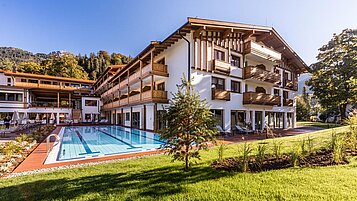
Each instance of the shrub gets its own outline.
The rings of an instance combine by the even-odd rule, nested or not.
[[[259,170],[262,170],[263,162],[264,162],[266,153],[267,145],[263,144],[259,144],[257,150],[256,160],[256,164]]]
[[[333,154],[333,159],[335,163],[341,163],[344,157],[344,143],[343,138],[335,134],[333,134],[331,138],[331,142]]]
[[[243,147],[242,156],[242,160],[241,171],[243,172],[247,172],[249,168],[248,166],[249,164],[249,156],[252,151],[252,150],[250,146],[250,145],[245,142]]]
[[[283,143],[280,141],[278,141],[274,140],[273,143],[272,149],[273,153],[276,158],[280,158],[281,154],[281,150],[282,146]]]
[[[0,152],[7,156],[11,156],[15,154],[21,153],[22,152],[22,148],[17,144],[14,142],[10,141],[10,142],[5,143],[5,146],[1,148]]]
[[[223,143],[221,144],[220,145],[218,149],[218,161],[222,161],[223,159],[224,150],[226,149],[225,145]]]
[[[15,140],[17,141],[15,142],[21,143],[29,140],[29,136],[25,134],[21,134],[18,138],[17,136]]]
[[[307,152],[307,148],[306,145],[307,147],[306,142],[304,138],[301,142],[301,155],[304,156],[306,155],[308,151]]]
[[[297,148],[293,149],[293,150],[290,155],[290,160],[291,164],[293,167],[297,167],[299,163],[300,157],[301,159],[301,153],[299,149],[300,148]]]
[[[308,153],[310,154],[314,152],[314,145],[313,138],[312,138],[309,136],[308,135],[307,141],[307,145]]]

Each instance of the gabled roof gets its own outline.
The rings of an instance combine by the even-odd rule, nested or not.
[[[233,32],[240,33],[244,35],[255,36],[262,42],[267,46],[272,48],[280,52],[289,60],[289,64],[294,66],[299,74],[300,73],[307,72],[308,67],[305,63],[291,47],[287,43],[278,33],[273,27],[247,24],[233,22],[229,22],[216,20],[212,20],[199,18],[194,18],[188,17],[187,22],[162,41],[153,41],[142,51],[135,57],[124,67],[117,71],[117,72],[109,81],[113,80],[128,68],[134,64],[149,52],[153,50],[154,56],[159,54],[166,49],[175,43],[184,36],[192,31],[197,31],[203,28],[208,31],[226,31],[228,30]]]

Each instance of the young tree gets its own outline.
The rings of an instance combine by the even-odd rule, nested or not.
[[[314,95],[318,98],[321,105],[325,108],[331,108],[331,105],[337,105],[340,111],[341,117],[344,120],[346,116],[346,109],[348,104],[353,103],[356,99],[357,93],[356,86],[357,88],[356,82],[352,82],[357,76],[357,29],[344,29],[340,35],[334,34],[330,42],[319,49],[319,53],[317,57],[318,61],[317,63],[311,65],[311,69],[312,77],[307,83],[314,92]]]
[[[159,131],[162,139],[167,142],[161,147],[164,149],[168,149],[169,153],[173,155],[173,159],[185,161],[185,170],[188,171],[190,165],[189,158],[200,158],[199,150],[207,148],[208,142],[213,141],[217,131],[215,124],[216,121],[205,100],[201,100],[199,94],[195,93],[191,83],[184,79],[182,79],[182,84],[178,88],[178,92],[174,95],[167,112],[164,117],[167,122],[167,127]]]

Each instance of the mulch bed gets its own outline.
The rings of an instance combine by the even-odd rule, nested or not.
[[[344,159],[340,163],[336,163],[333,159],[333,154],[332,150],[323,149],[310,154],[304,157],[300,157],[298,161],[298,166],[303,168],[306,167],[329,166],[333,165],[348,164],[347,156],[357,156],[357,151],[346,150]],[[257,160],[255,156],[249,157],[248,162],[248,172],[257,172],[273,170],[288,168],[293,167],[291,160],[291,155],[286,154],[282,154],[279,158],[270,155],[266,156],[260,168],[255,160]],[[233,158],[228,158],[221,161],[216,161],[211,164],[211,167],[217,170],[222,170],[232,172],[241,172],[243,161],[243,157],[237,157]]]

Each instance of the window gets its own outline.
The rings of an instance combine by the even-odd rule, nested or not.
[[[41,84],[47,84],[51,85],[51,82],[49,81],[41,81]]]
[[[231,66],[241,67],[240,66],[240,57],[233,55],[231,55]]]
[[[38,83],[38,80],[33,80],[29,79],[28,82],[31,83]]]
[[[215,48],[214,53],[214,59],[216,60],[225,61],[225,53],[223,51],[217,50]]]
[[[212,109],[211,112],[213,113],[214,117],[216,120],[216,125],[218,125],[222,127],[223,129],[223,110]]]
[[[21,79],[21,82],[27,82],[27,80],[25,79]]]
[[[7,78],[7,80],[10,84],[11,82],[11,78]]]
[[[164,91],[165,91],[165,83],[164,82],[157,85],[157,90]]]
[[[237,81],[231,81],[231,91],[237,93],[241,93],[241,83]]]
[[[221,78],[212,77],[212,87],[216,89],[226,90],[225,89],[225,80]]]
[[[264,93],[265,95],[266,91],[265,88],[261,87],[256,87],[256,90],[255,88],[256,93]]]
[[[125,119],[126,121],[130,121],[130,113],[125,113]]]
[[[276,96],[280,96],[280,90],[278,89],[274,89],[274,95]]]
[[[284,99],[288,99],[288,91],[283,91],[283,97]]]
[[[86,113],[85,116],[85,120],[88,120],[86,121],[91,120],[91,114]]]
[[[97,100],[85,100],[85,106],[97,106]]]
[[[248,86],[249,85],[245,84],[245,92],[248,92]]]
[[[22,102],[23,100],[23,94],[19,93],[0,93],[0,101],[17,101]]]

